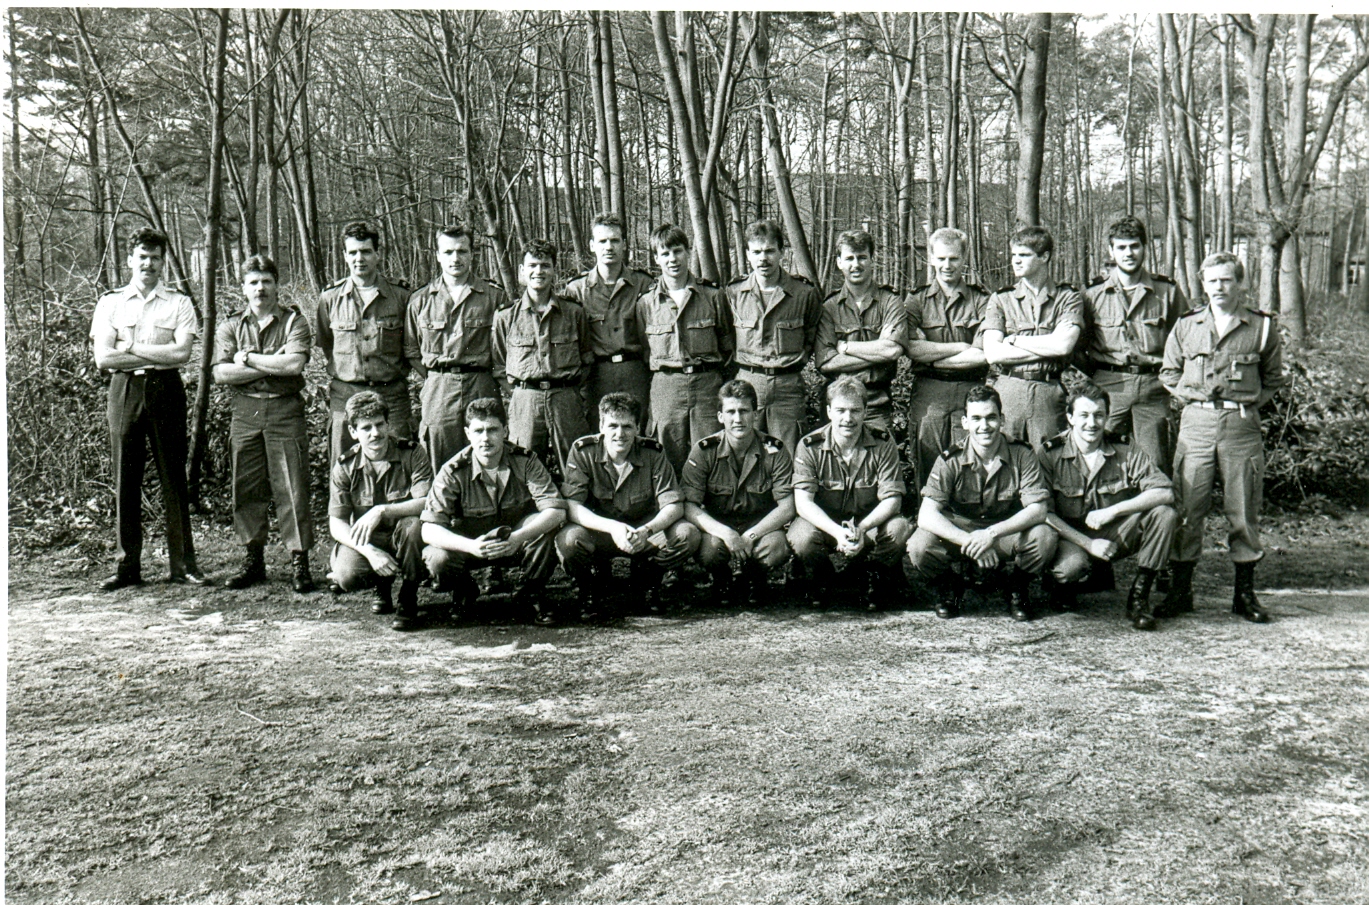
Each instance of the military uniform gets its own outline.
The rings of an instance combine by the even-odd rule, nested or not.
[[[1161,505],[1114,520],[1097,531],[1086,526],[1085,517],[1091,512],[1110,507],[1151,489],[1172,489],[1171,482],[1143,449],[1125,442],[1102,442],[1103,464],[1094,474],[1068,432],[1045,442],[1039,461],[1043,477],[1052,494],[1053,508],[1058,517],[1087,536],[1109,540],[1118,544],[1117,560],[1138,553],[1137,567],[1157,571],[1166,565],[1179,518],[1171,505]],[[1092,563],[1088,552],[1062,536],[1050,573],[1061,583],[1076,583],[1086,578]]]
[[[1181,316],[1167,339],[1160,379],[1169,392],[1184,402],[1174,463],[1174,478],[1183,522],[1172,557],[1177,562],[1195,562],[1201,554],[1204,520],[1210,508],[1215,469],[1221,470],[1231,560],[1236,563],[1254,563],[1264,556],[1257,523],[1262,499],[1265,463],[1258,410],[1285,383],[1280,336],[1273,315],[1241,306],[1236,312],[1231,330],[1219,338],[1209,305]]]
[[[519,528],[542,511],[567,508],[546,468],[536,456],[516,446],[506,445],[499,466],[493,473],[482,469],[468,446],[446,462],[433,481],[421,519],[469,538],[477,538],[498,527]],[[464,553],[427,545],[422,558],[439,589],[453,589],[472,568],[498,564],[521,565],[524,574],[522,592],[536,592],[544,586],[556,566],[554,532],[548,532],[525,544],[517,555],[498,560],[481,560]]]
[[[1003,431],[1010,439],[1029,443],[1036,448],[1065,429],[1065,391],[1059,377],[1069,362],[1067,357],[1027,363],[998,365],[1002,373],[993,383],[1003,402]],[[1025,281],[1020,280],[1013,286],[1004,287],[989,297],[982,329],[1000,331],[1005,337],[1050,335],[1061,325],[1070,324],[1084,329],[1083,299],[1069,283],[1051,284],[1035,299]]]
[[[795,454],[806,409],[805,387],[801,372],[815,345],[823,305],[817,290],[806,280],[786,272],[770,296],[762,291],[754,274],[729,284],[726,291],[736,335],[736,359],[740,367],[737,377],[752,384],[759,397],[757,428],[781,438],[791,455]]]
[[[793,462],[788,452],[777,438],[756,432],[745,449],[732,450],[724,431],[702,438],[694,447],[681,474],[684,499],[701,507],[711,516],[736,531],[744,532],[793,496]],[[783,528],[754,539],[755,559],[768,570],[776,569],[789,559],[790,553]],[[712,573],[729,564],[732,555],[722,540],[702,531],[698,559]]]
[[[428,452],[414,440],[390,439],[386,454],[379,460],[369,460],[359,446],[353,446],[337,459],[331,470],[329,514],[350,524],[376,506],[423,499],[428,495],[433,479]],[[370,543],[394,556],[399,565],[402,578],[416,583],[426,577],[422,555],[421,523],[416,515],[392,522],[382,522],[372,533]],[[336,543],[332,551],[331,568],[334,581],[344,592],[356,590],[371,582],[374,576],[370,563],[361,553]]]
[[[310,504],[310,478],[302,375],[292,377],[267,375],[250,382],[231,386],[230,450],[233,480],[234,530],[239,541],[246,546],[264,547],[268,531],[268,504],[274,498],[282,541],[292,553],[309,552],[315,540]],[[216,364],[231,364],[240,350],[266,355],[309,355],[313,337],[307,318],[296,307],[287,307],[260,323],[249,307],[219,323],[216,333]]]
[[[908,408],[908,440],[919,489],[941,453],[963,437],[960,420],[964,413],[966,396],[971,388],[984,383],[988,375],[988,365],[972,370],[941,369],[913,361],[914,380]],[[911,342],[919,330],[926,341],[940,343],[963,342],[983,350],[982,331],[989,293],[977,285],[963,281],[952,299],[947,297],[936,282],[917,289],[906,298],[907,332]]]
[[[130,370],[113,370],[110,383],[107,410],[116,501],[116,561],[119,576],[139,577],[142,546],[142,489],[148,444],[156,465],[164,504],[169,565],[173,577],[197,571],[189,513],[185,465],[187,458],[187,403],[178,366],[150,364]],[[90,334],[98,346],[104,337],[113,336],[117,343],[137,342],[157,344],[173,343],[177,329],[188,329],[193,336],[198,329],[191,299],[159,283],[145,299],[134,285],[105,294],[97,301]]]
[[[503,296],[496,288],[476,276],[458,291],[459,298],[453,299],[442,276],[409,296],[405,334],[406,359],[426,373],[421,398],[420,435],[431,457],[434,474],[467,443],[464,433],[466,406],[475,399],[500,396],[493,379],[492,330],[495,312],[505,306]]]
[[[508,411],[509,443],[534,452],[551,452],[563,472],[571,443],[589,431],[579,390],[594,358],[584,309],[572,299],[553,295],[545,311],[539,315],[526,292],[512,307],[499,311],[494,318],[493,343],[494,376],[497,382],[507,381],[511,388]]]
[[[348,276],[330,285],[321,296],[316,315],[316,340],[325,353],[328,373],[332,379],[330,389],[331,431],[331,461],[355,443],[347,429],[345,410],[347,401],[357,393],[370,389],[380,395],[389,408],[388,422],[396,436],[407,439],[414,438],[407,374],[409,365],[405,357],[405,323],[410,286],[378,276],[376,286],[377,294],[369,303],[364,300],[357,284]]]
[[[877,428],[863,427],[854,457],[849,463],[844,460],[832,436],[833,425],[829,424],[803,437],[794,461],[794,488],[810,492],[818,506],[836,522],[860,521],[885,499],[903,496],[906,489],[902,478],[897,446],[889,434]],[[836,539],[800,516],[791,523],[787,537],[795,557],[804,564],[816,587],[825,587],[833,569],[828,554],[837,548]],[[868,534],[874,545],[866,551],[882,566],[896,565],[913,527],[907,518],[896,515]]]
[[[1170,472],[1169,397],[1158,377],[1162,363],[1165,340],[1178,318],[1188,310],[1188,303],[1181,289],[1168,278],[1142,271],[1138,287],[1131,289],[1122,288],[1115,270],[1109,276],[1093,281],[1085,291],[1085,331],[1081,341],[1086,367],[1096,384],[1109,393],[1110,401],[1106,430],[1114,435],[1127,432],[1165,473]]]
[[[981,465],[973,449],[967,444],[946,449],[933,466],[922,492],[923,499],[936,501],[949,521],[969,533],[1004,521],[1033,503],[1049,503],[1052,497],[1032,448],[1000,436],[986,458],[987,465]],[[1026,531],[998,537],[995,546],[1000,557],[1025,572],[1040,575],[1057,550],[1058,532],[1043,523]],[[907,545],[912,566],[924,579],[936,579],[948,570],[953,559],[965,559],[960,547],[919,526]]]
[[[662,281],[652,286],[636,302],[636,316],[652,374],[650,394],[653,430],[673,468],[681,470],[695,442],[717,431],[718,392],[723,382],[723,367],[736,344],[726,296],[714,287],[691,278],[683,304],[677,304]]]
[[[642,403],[645,425],[649,402],[648,387],[650,378],[645,360],[646,352],[637,321],[636,301],[652,286],[652,276],[644,271],[624,266],[618,279],[612,284],[605,281],[596,266],[565,286],[564,294],[578,302],[585,312],[594,360],[590,367],[584,394],[585,410],[592,427],[597,425],[599,400],[609,392],[625,392],[637,398]]]
[[[579,502],[596,514],[636,527],[645,524],[666,506],[684,501],[676,476],[659,442],[640,436],[628,456],[629,466],[621,476],[612,463],[600,433],[575,440],[567,461],[562,493],[567,500]],[[609,534],[571,523],[556,534],[556,551],[566,572],[583,589],[595,573],[606,578],[612,558],[625,555],[616,546]],[[632,557],[633,578],[647,586],[659,578],[664,569],[684,562],[698,550],[699,532],[695,526],[682,518],[664,531],[669,541],[680,548],[669,560],[662,560],[652,546]]]
[[[906,315],[902,298],[888,286],[876,287],[864,301],[864,308],[852,297],[848,286],[844,285],[824,301],[815,342],[815,363],[819,370],[836,355],[838,342],[861,342],[879,339],[892,340],[902,346],[907,340]],[[891,387],[899,365],[894,361],[849,372],[864,382],[869,395],[865,423],[888,432],[892,427],[892,406]]]

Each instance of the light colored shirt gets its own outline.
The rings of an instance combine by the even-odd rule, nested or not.
[[[192,337],[198,333],[194,309],[189,298],[160,283],[145,298],[133,284],[104,295],[97,301],[90,334],[96,345],[114,345],[135,342],[156,345],[166,345],[174,342],[177,329],[187,329]],[[138,369],[156,369],[177,370],[177,366],[150,363]]]

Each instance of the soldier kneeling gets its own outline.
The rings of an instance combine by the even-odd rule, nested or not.
[[[556,565],[553,534],[565,521],[565,504],[544,464],[532,453],[508,443],[507,415],[501,401],[494,398],[481,398],[466,405],[464,431],[469,445],[445,463],[435,479],[422,515],[423,558],[437,590],[452,590],[454,606],[473,603],[479,591],[470,570],[491,565],[522,566],[523,578],[512,599],[515,613],[531,609],[538,624],[548,624],[554,619],[542,593]]]
[[[1127,597],[1127,616],[1138,630],[1152,630],[1157,627],[1149,595],[1156,576],[1167,561],[1178,522],[1171,481],[1141,448],[1106,440],[1103,431],[1109,415],[1110,397],[1094,383],[1086,383],[1072,393],[1067,403],[1068,432],[1044,442],[1040,462],[1044,477],[1053,495],[1054,511],[1047,516],[1047,523],[1060,534],[1058,554],[1049,572],[1060,585],[1061,604],[1069,608],[1076,592],[1073,586],[1088,577],[1091,557],[1110,562],[1138,553],[1138,570]]]
[[[950,619],[958,614],[964,584],[949,571],[953,559],[967,560],[984,572],[1009,567],[1008,605],[1013,618],[1020,622],[1032,619],[1028,593],[1032,575],[1039,575],[1055,553],[1059,535],[1045,523],[1051,493],[1044,482],[1038,460],[1029,445],[1009,441],[1002,433],[1003,418],[1000,397],[992,387],[978,386],[968,392],[961,424],[967,435],[966,446],[947,449],[933,465],[922,492],[917,529],[908,545],[908,555],[917,574],[935,583],[938,593],[937,616]]]

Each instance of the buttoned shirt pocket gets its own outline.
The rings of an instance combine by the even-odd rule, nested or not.
[[[577,338],[573,335],[553,335],[550,339],[550,352],[549,356],[552,369],[556,371],[574,371],[580,367],[580,346]]]
[[[1110,506],[1133,495],[1124,476],[1119,476],[1110,480],[1098,482],[1095,486],[1095,496],[1098,508]]]
[[[1139,351],[1147,355],[1158,357],[1162,356],[1166,339],[1165,330],[1165,320],[1162,316],[1141,318],[1137,326],[1137,332],[1141,347]]]
[[[334,335],[333,352],[335,360],[345,358],[354,362],[358,361],[363,345],[363,341],[358,321],[354,316],[335,316],[330,325]]]
[[[420,321],[421,343],[422,354],[440,357],[445,353],[447,321],[446,313],[439,311],[428,311],[423,313]]]
[[[175,309],[168,308],[160,311],[154,316],[145,331],[145,341],[159,345],[166,345],[174,342],[176,328],[178,324],[178,315]]]
[[[853,511],[849,513],[849,517],[862,517],[875,507],[878,502],[878,481],[876,476],[860,476],[852,481],[851,489],[852,493]]]
[[[523,379],[531,379],[541,375],[541,370],[538,353],[536,337],[518,332],[511,332],[508,337],[506,371],[511,376]]]
[[[459,354],[464,364],[488,365],[491,361],[492,353],[492,329],[493,319],[492,312],[478,309],[472,309],[468,300],[467,309],[463,315],[461,326],[462,331]]]
[[[951,494],[952,510],[957,514],[970,518],[980,518],[984,507],[981,487],[976,479],[971,476],[964,476],[956,482]]]
[[[762,354],[762,345],[760,333],[760,317],[758,312],[746,309],[736,310],[734,317],[734,325],[736,329],[739,350],[743,350],[755,355]]]
[[[803,352],[804,334],[804,324],[802,319],[783,319],[775,321],[775,351],[780,354],[791,354]]]
[[[376,319],[376,352],[380,355],[397,360],[402,357],[403,335],[403,319],[398,316],[384,316]]]
[[[1261,387],[1259,370],[1260,362],[1260,355],[1256,352],[1231,354],[1227,370],[1227,384],[1229,389],[1238,391],[1243,394],[1259,394]]]
[[[673,325],[667,321],[648,323],[646,327],[647,340],[650,354],[653,360],[672,362],[679,360],[679,355],[675,341]]]
[[[689,321],[685,333],[688,354],[694,357],[717,355],[718,347],[716,331],[716,320],[713,316],[695,318]]]
[[[1056,489],[1056,507],[1060,517],[1070,521],[1078,521],[1083,519],[1087,513],[1087,508],[1085,500],[1085,489],[1081,486],[1071,486]]]

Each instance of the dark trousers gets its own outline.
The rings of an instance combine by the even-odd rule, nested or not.
[[[230,453],[232,462],[234,527],[238,540],[245,545],[265,545],[268,532],[268,504],[274,498],[281,540],[291,552],[307,552],[314,544],[314,531],[310,507],[310,482],[304,402],[298,394],[269,398],[258,398],[236,393],[233,398],[230,432]]]
[[[147,449],[150,445],[162,489],[170,570],[174,576],[196,565],[189,516],[186,470],[187,454],[187,407],[184,387],[178,369],[148,370],[143,376],[121,371],[114,373],[109,390],[107,417],[111,440],[113,477],[115,482],[117,539],[116,561],[121,572],[136,573],[140,570],[142,545],[142,491]]]
[[[372,534],[371,543],[394,556],[400,567],[399,577],[416,583],[425,577],[420,519],[416,516],[399,519],[386,535],[379,530]],[[347,593],[375,584],[377,578],[368,560],[356,550],[335,543],[332,554],[331,567],[334,581]]]
[[[527,543],[517,555],[495,560],[485,560],[463,553],[428,545],[423,548],[423,560],[438,590],[452,590],[456,588],[459,577],[471,570],[493,565],[521,566],[524,574],[522,588],[525,592],[538,591],[545,586],[556,566],[555,532],[548,532]],[[452,525],[452,530],[466,537],[479,537],[498,527],[505,526],[516,530],[537,516],[539,512],[533,512],[520,518],[495,518],[465,519]]]

